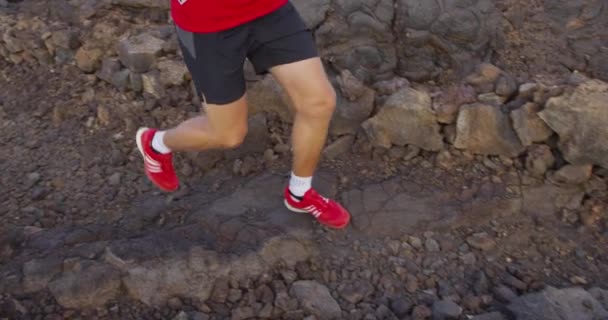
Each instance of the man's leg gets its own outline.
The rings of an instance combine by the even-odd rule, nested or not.
[[[288,208],[293,211],[310,213],[322,223],[333,228],[343,228],[347,226],[350,220],[350,214],[336,202],[320,195],[311,187],[312,177],[317,167],[321,153],[327,139],[328,129],[335,107],[336,101],[335,92],[328,79],[320,59],[316,57],[273,67],[269,70],[286,91],[292,101],[296,113],[292,136],[293,147],[294,151],[293,170],[290,184],[285,193],[285,202]]]
[[[205,105],[205,114],[188,120],[180,124],[176,127],[166,131],[164,135],[163,143],[172,151],[201,151],[209,149],[226,148],[234,148],[240,145],[244,139],[247,133],[247,104],[244,96],[240,99],[232,103],[225,105]]]
[[[274,67],[269,70],[288,94],[293,103],[296,112],[292,135],[294,154],[293,171],[296,176],[303,177],[311,177],[314,173],[320,158],[321,152],[326,142],[329,124],[335,108],[336,99],[334,90],[327,77],[321,62],[319,58],[312,58],[302,61]]]
[[[155,129],[143,128],[138,129],[136,140],[138,148],[143,157],[146,175],[159,188],[166,191],[174,191],[179,187],[179,182],[173,166],[172,151],[184,151],[234,148],[241,144],[247,132],[247,104],[244,96],[236,101],[223,105],[210,104],[205,106],[205,114],[185,121],[176,127],[166,131],[159,131]]]

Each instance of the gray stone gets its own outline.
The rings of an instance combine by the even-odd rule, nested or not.
[[[97,74],[97,77],[109,83],[112,83],[112,78],[115,73],[119,71],[121,67],[120,62],[118,59],[114,58],[105,58],[102,63],[102,65],[100,69]]]
[[[374,288],[372,284],[368,281],[364,280],[359,280],[353,282],[346,285],[340,290],[340,294],[342,298],[352,304],[356,304],[365,299],[374,292]]]
[[[375,92],[371,89],[365,86],[347,70],[343,70],[340,75],[336,80],[340,89],[337,93],[336,102],[336,108],[330,126],[330,133],[334,135],[354,134],[359,130],[361,123],[368,119],[374,109]]]
[[[131,71],[128,69],[124,69],[117,72],[116,72],[112,75],[111,82],[117,89],[124,90],[128,87]]]
[[[495,92],[500,96],[505,97],[509,97],[516,93],[517,89],[517,84],[515,80],[511,76],[506,74],[502,74],[497,81],[496,84]]]
[[[291,290],[291,295],[295,296],[304,310],[314,315],[320,320],[327,319],[337,319],[341,317],[342,313],[341,308],[332,296],[327,288],[321,284],[315,281],[307,281],[298,281],[293,284]]]
[[[577,87],[573,92],[549,99],[544,110],[538,114],[559,136],[559,146],[566,160],[572,164],[578,165],[583,164],[596,164],[608,169],[608,140],[597,138],[608,136],[608,108],[605,107],[608,100],[608,84],[599,80],[590,80]]]
[[[602,289],[598,287],[595,287],[588,290],[588,291],[597,301],[601,303],[606,310],[608,310],[608,290]]]
[[[293,4],[306,23],[310,29],[315,29],[325,18],[328,10],[330,6],[330,0],[292,0]]]
[[[443,139],[440,133],[440,127],[432,110],[430,97],[428,93],[410,88],[404,88],[390,97],[377,115],[363,123],[363,127],[373,144],[380,147],[390,148],[392,144],[403,146],[408,144],[415,145],[423,149],[433,151],[437,151],[443,148]]]
[[[581,184],[589,180],[591,176],[592,172],[592,165],[566,165],[555,172],[551,177],[552,181],[559,183],[568,184]]]
[[[592,295],[580,288],[557,289],[552,287],[548,287],[541,292],[529,294],[520,297],[511,302],[507,307],[518,320],[551,320],[555,319],[572,320],[596,320],[608,318],[608,312],[603,307]]]
[[[154,71],[142,74],[142,81],[143,91],[149,94],[158,99],[162,98],[165,94],[165,90],[160,81],[160,76],[157,71]]]
[[[506,100],[506,98],[498,95],[492,92],[490,93],[485,93],[478,95],[477,100],[481,103],[491,105],[497,107],[502,106]]]
[[[467,242],[471,247],[484,251],[488,251],[492,249],[496,246],[496,242],[494,239],[490,238],[488,234],[486,233],[479,233],[471,236],[467,238]]]
[[[143,33],[139,35],[121,39],[118,44],[118,52],[121,62],[133,72],[144,73],[148,71],[151,66],[155,63],[156,58],[162,53],[164,41],[148,33]]]
[[[57,301],[65,308],[91,308],[103,306],[108,301],[117,297],[121,286],[120,273],[115,269],[109,265],[102,263],[85,261],[81,267],[71,271],[64,272],[61,276],[49,283],[49,289]]]
[[[458,112],[460,106],[464,104],[475,103],[475,91],[471,86],[465,85],[452,85],[439,95],[440,96],[433,101],[433,109],[437,117],[437,120],[441,123],[450,124],[455,122]]]
[[[25,292],[35,292],[44,289],[52,278],[61,272],[62,268],[62,261],[57,258],[47,258],[45,259],[37,259],[26,262],[23,266],[23,287]]]
[[[183,84],[188,76],[189,72],[184,62],[180,62],[172,60],[163,60],[158,62],[158,68],[160,71],[160,79],[161,83],[165,86],[179,86]]]
[[[489,312],[491,313],[486,313],[478,315],[472,317],[471,320],[507,320],[507,319],[504,315],[499,312]]]
[[[54,45],[60,48],[71,50],[78,48],[80,44],[78,37],[78,33],[74,30],[67,29],[63,29],[52,32],[51,38]]]
[[[528,149],[525,166],[529,173],[533,176],[539,178],[543,177],[546,172],[554,165],[555,159],[553,155],[549,146],[545,145],[531,145]]]
[[[431,238],[428,238],[425,242],[425,247],[427,251],[432,252],[436,252],[440,251],[440,248],[439,243],[435,240]]]
[[[457,136],[454,146],[460,149],[465,149],[474,153],[489,155],[500,155],[510,157],[518,156],[524,149],[511,126],[508,115],[502,113],[500,109],[492,105],[478,104],[465,105],[461,107],[457,122]]]
[[[542,142],[548,139],[553,133],[553,132],[537,114],[540,109],[538,105],[534,103],[528,103],[521,107],[511,112],[511,118],[513,122],[513,126],[523,146],[529,146],[535,143]]]
[[[163,0],[111,0],[111,3],[118,5],[133,7],[146,8],[153,8],[168,9],[170,8],[170,4]]]
[[[496,287],[492,290],[494,294],[498,300],[506,303],[510,302],[516,299],[518,295],[509,288],[501,285],[501,286]]]
[[[448,300],[438,300],[433,303],[432,309],[433,315],[433,319],[437,320],[452,319],[458,319],[463,310],[461,307],[452,301]]]
[[[83,71],[87,73],[91,73],[95,71],[99,68],[101,60],[103,53],[100,49],[92,48],[94,49],[87,49],[82,47],[76,52],[75,57],[76,65]]]
[[[254,318],[256,314],[255,310],[252,307],[246,306],[242,307],[238,307],[232,310],[232,313],[231,320],[242,320]]]
[[[348,154],[354,142],[355,138],[351,135],[347,135],[337,139],[325,148],[322,155],[328,159],[334,159],[342,155]]]

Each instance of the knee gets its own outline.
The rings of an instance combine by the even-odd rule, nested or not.
[[[239,147],[243,142],[247,134],[247,128],[248,127],[244,126],[233,130],[227,133],[222,135],[219,140],[219,144],[222,148],[229,149],[233,149]]]
[[[316,117],[331,117],[335,110],[336,106],[336,93],[332,86],[330,85],[325,89],[317,91],[317,93],[313,96],[308,96],[301,102],[297,108],[296,112]]]

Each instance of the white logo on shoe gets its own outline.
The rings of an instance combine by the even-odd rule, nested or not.
[[[145,166],[148,170],[149,171],[153,173],[158,173],[162,172],[161,166],[160,163],[155,160],[151,158],[147,155],[144,155],[144,162]]]

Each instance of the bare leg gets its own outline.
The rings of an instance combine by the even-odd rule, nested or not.
[[[292,101],[296,112],[292,135],[294,154],[293,173],[301,177],[312,177],[319,161],[321,152],[326,142],[329,124],[335,108],[336,99],[335,92],[328,79],[320,59],[313,58],[302,61],[275,67],[270,70],[273,75],[287,92]]]
[[[247,132],[247,105],[245,95],[242,98],[232,103],[225,105],[217,105],[209,104],[205,106],[205,114],[188,120],[167,131],[164,137],[164,144],[173,151],[200,151],[209,149],[226,148],[234,148],[241,144]]]

